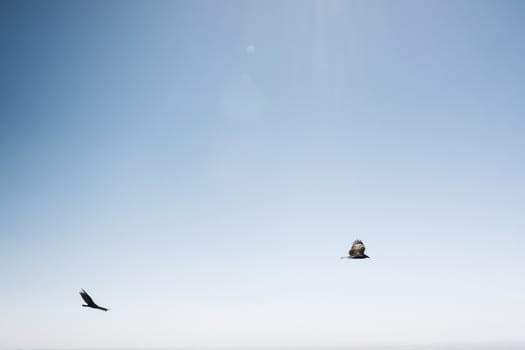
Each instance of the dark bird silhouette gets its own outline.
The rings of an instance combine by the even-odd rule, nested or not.
[[[370,257],[365,254],[364,253],[366,248],[361,240],[355,240],[352,245],[351,249],[349,251],[349,255],[344,257],[341,257],[341,259],[365,259]]]
[[[108,311],[108,309],[97,305],[93,300],[87,293],[83,288],[82,291],[79,293],[86,304],[81,305],[84,307],[88,307],[96,309],[99,309],[104,311]]]

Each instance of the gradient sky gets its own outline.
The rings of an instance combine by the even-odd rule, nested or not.
[[[525,2],[519,1],[395,1],[189,1],[185,2],[81,1],[2,1],[0,9],[0,348],[172,347],[289,346],[324,346],[490,342],[496,344],[525,342],[522,319],[525,312],[525,156]],[[356,237],[365,241],[371,260],[363,261],[340,260]],[[84,287],[98,303],[111,309],[108,313],[82,308],[79,289]]]

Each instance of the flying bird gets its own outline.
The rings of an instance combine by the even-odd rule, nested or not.
[[[108,311],[108,309],[97,305],[84,289],[79,293],[86,304],[81,305],[84,307],[88,307],[96,309],[99,309],[104,311]]]
[[[363,259],[368,258],[370,257],[365,254],[364,255],[365,250],[365,246],[361,240],[355,240],[352,245],[351,249],[349,251],[349,255],[344,257],[341,257],[341,259]]]

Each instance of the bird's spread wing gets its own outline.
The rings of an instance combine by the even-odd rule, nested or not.
[[[361,240],[358,240],[354,241],[352,246],[349,252],[349,254],[351,257],[360,256],[364,254],[366,248]]]
[[[93,306],[91,305],[96,305],[93,300],[87,293],[86,291],[82,289],[82,292],[81,290],[80,294],[82,298],[85,302],[88,305]]]

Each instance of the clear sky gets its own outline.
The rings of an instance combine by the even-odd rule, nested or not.
[[[143,1],[2,1],[0,7],[0,348],[303,346],[325,346],[491,342],[497,344],[525,342],[522,319],[525,312],[525,156],[525,3],[521,1]],[[340,260],[356,237],[364,240],[370,260],[361,261]],[[79,289],[84,287],[98,303],[111,309],[108,313],[82,308]]]

